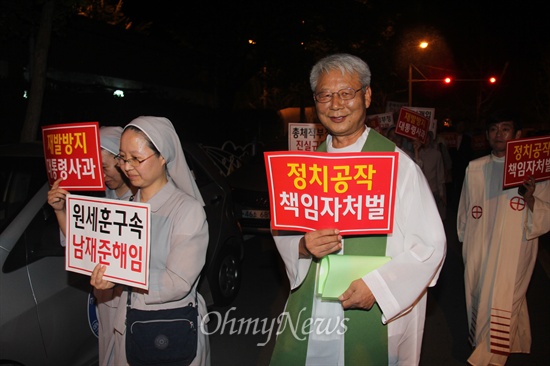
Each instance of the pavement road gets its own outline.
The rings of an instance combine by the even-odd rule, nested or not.
[[[245,241],[245,256],[243,266],[243,286],[237,298],[230,306],[223,308],[211,308],[211,320],[209,327],[213,366],[259,366],[268,365],[275,339],[273,334],[266,333],[259,329],[268,329],[272,321],[282,312],[288,292],[288,283],[282,262],[270,236],[252,236]],[[453,218],[449,217],[446,223],[448,243],[448,253],[437,285],[429,289],[427,313],[420,365],[430,366],[452,366],[467,365],[466,361],[471,351],[467,339],[467,325],[464,295],[463,270],[460,244],[456,239]],[[531,354],[512,354],[509,358],[506,366],[535,366],[550,365],[550,294],[549,259],[550,243],[548,234],[540,244],[540,254],[527,295],[532,329],[532,345]],[[255,335],[252,330],[238,332],[239,321],[258,319]]]

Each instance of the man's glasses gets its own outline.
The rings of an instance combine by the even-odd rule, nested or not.
[[[338,95],[340,99],[345,100],[349,100],[354,98],[357,92],[358,92],[364,88],[362,87],[356,90],[349,88],[342,89],[337,92],[323,92],[317,93],[313,95],[316,102],[322,103],[326,103],[331,101],[333,97],[334,93]]]
[[[139,160],[136,158],[125,159],[120,156],[121,155],[116,155],[115,158],[117,162],[117,165],[122,166],[127,163],[128,164],[133,167],[137,167],[148,159],[157,154],[153,152],[153,154],[141,160]]]

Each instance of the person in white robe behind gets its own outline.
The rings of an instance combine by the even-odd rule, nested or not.
[[[471,161],[467,167],[460,198],[457,216],[457,230],[459,241],[463,243],[465,293],[469,331],[469,340],[474,349],[467,362],[474,366],[495,365],[504,365],[510,353],[530,353],[531,335],[526,298],[526,293],[536,261],[538,248],[538,237],[550,231],[550,185],[548,180],[536,183],[534,177],[528,177],[523,184],[527,191],[522,196],[516,188],[503,189],[504,165],[507,142],[521,137],[521,126],[509,111],[494,112],[487,125],[487,137],[492,150],[491,154]]]

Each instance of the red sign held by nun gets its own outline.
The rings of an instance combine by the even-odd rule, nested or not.
[[[43,145],[48,179],[51,186],[58,178],[64,178],[59,187],[71,191],[98,191],[105,190],[105,184],[102,169],[102,164],[98,122],[83,122],[44,126],[42,130]]]

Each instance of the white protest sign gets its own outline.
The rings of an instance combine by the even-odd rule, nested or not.
[[[288,139],[289,137],[288,147],[290,151],[316,151],[317,147],[326,139],[327,131],[321,123],[291,123],[288,124]]]
[[[393,114],[392,112],[386,112],[388,113],[383,113],[371,115],[367,115],[367,121],[377,120],[378,124],[381,129],[386,129],[390,127],[395,125],[394,121]]]
[[[67,198],[66,241],[66,270],[90,276],[94,268],[98,263],[108,266],[103,278],[116,283],[148,289],[149,275],[150,241],[150,205],[146,203],[123,201],[111,199],[68,194]]]

